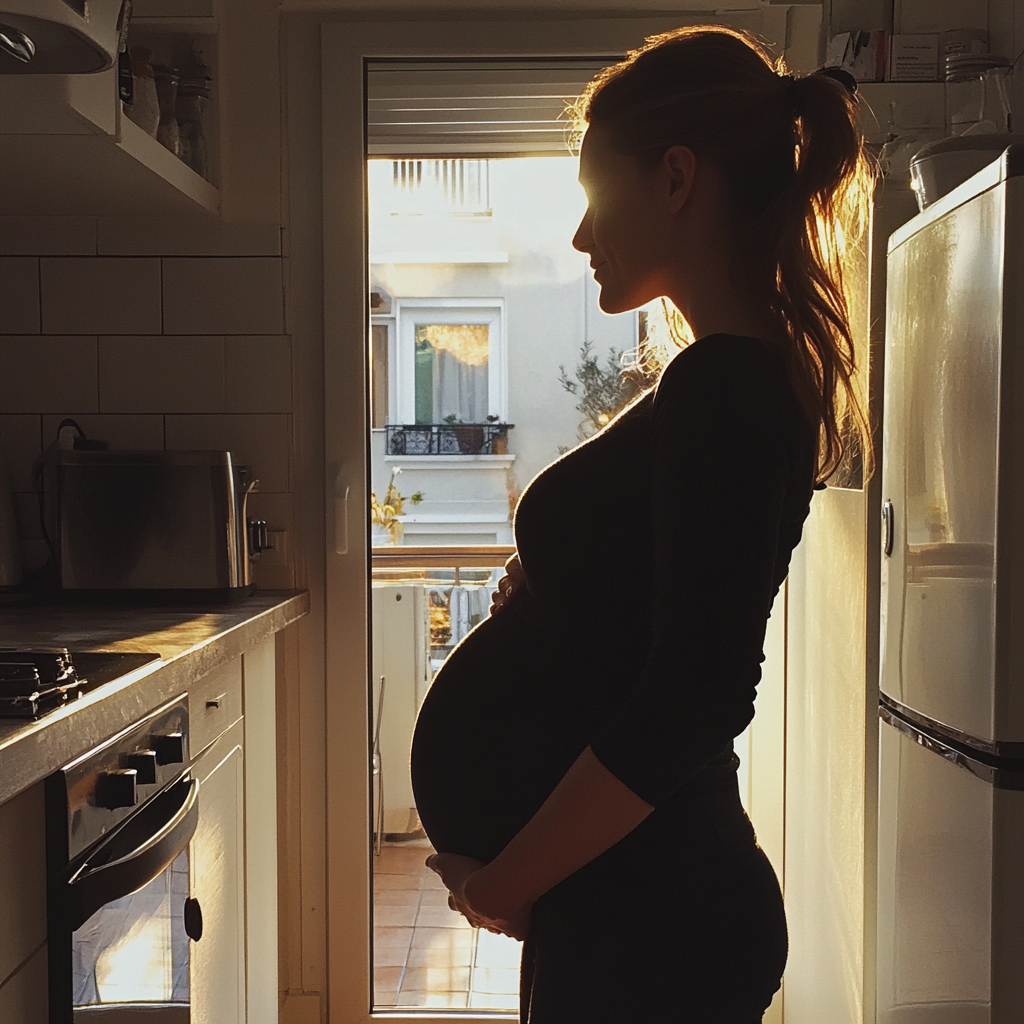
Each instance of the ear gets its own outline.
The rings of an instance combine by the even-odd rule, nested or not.
[[[669,184],[669,208],[671,213],[678,213],[685,205],[693,188],[695,177],[697,160],[692,150],[686,146],[674,145],[665,152],[662,158],[662,169]]]

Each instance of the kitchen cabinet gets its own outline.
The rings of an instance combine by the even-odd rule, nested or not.
[[[47,1011],[46,900],[43,785],[39,783],[0,806],[0,920],[4,924],[0,930],[0,1021],[45,1021]]]
[[[245,762],[245,825],[246,869],[245,879],[247,998],[247,1024],[276,1024],[278,1017],[278,917],[276,705],[276,641],[273,636],[243,656]]]
[[[106,71],[87,75],[0,75],[0,186],[8,211],[24,215],[170,215],[220,211],[220,190],[202,177],[124,115],[117,92],[117,66]],[[144,44],[155,50],[170,37],[202,40],[201,49],[216,78],[216,21],[212,18],[139,18],[133,25],[129,45]],[[217,117],[214,103],[202,122],[216,167]]]
[[[204,930],[201,939],[191,945],[191,996],[193,1024],[241,1024],[245,1021],[244,902],[245,861],[243,724],[239,721],[204,753],[195,771],[200,783],[200,819],[191,847],[192,893],[202,908]]]
[[[202,939],[192,945],[192,1024],[276,1024],[278,1004],[275,670],[277,657],[274,637],[200,679],[190,692],[190,726],[194,751],[201,751],[195,772],[200,782],[200,822],[191,847],[193,896],[200,902],[206,927]]]

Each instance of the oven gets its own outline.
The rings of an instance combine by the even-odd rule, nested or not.
[[[137,1024],[187,1024],[190,1020],[190,949],[202,936],[202,909],[191,895],[189,845],[198,823],[198,782],[190,771],[187,697],[182,694],[49,776],[46,785],[47,876],[50,1024]]]

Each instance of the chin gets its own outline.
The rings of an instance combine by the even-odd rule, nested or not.
[[[599,308],[607,314],[615,314],[627,312],[636,309],[645,304],[645,300],[635,301],[632,296],[618,295],[606,288],[602,287],[598,300]]]

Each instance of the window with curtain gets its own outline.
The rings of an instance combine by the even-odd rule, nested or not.
[[[488,407],[490,328],[488,324],[416,324],[415,335],[415,423],[441,423],[446,422],[483,423],[487,421]]]

